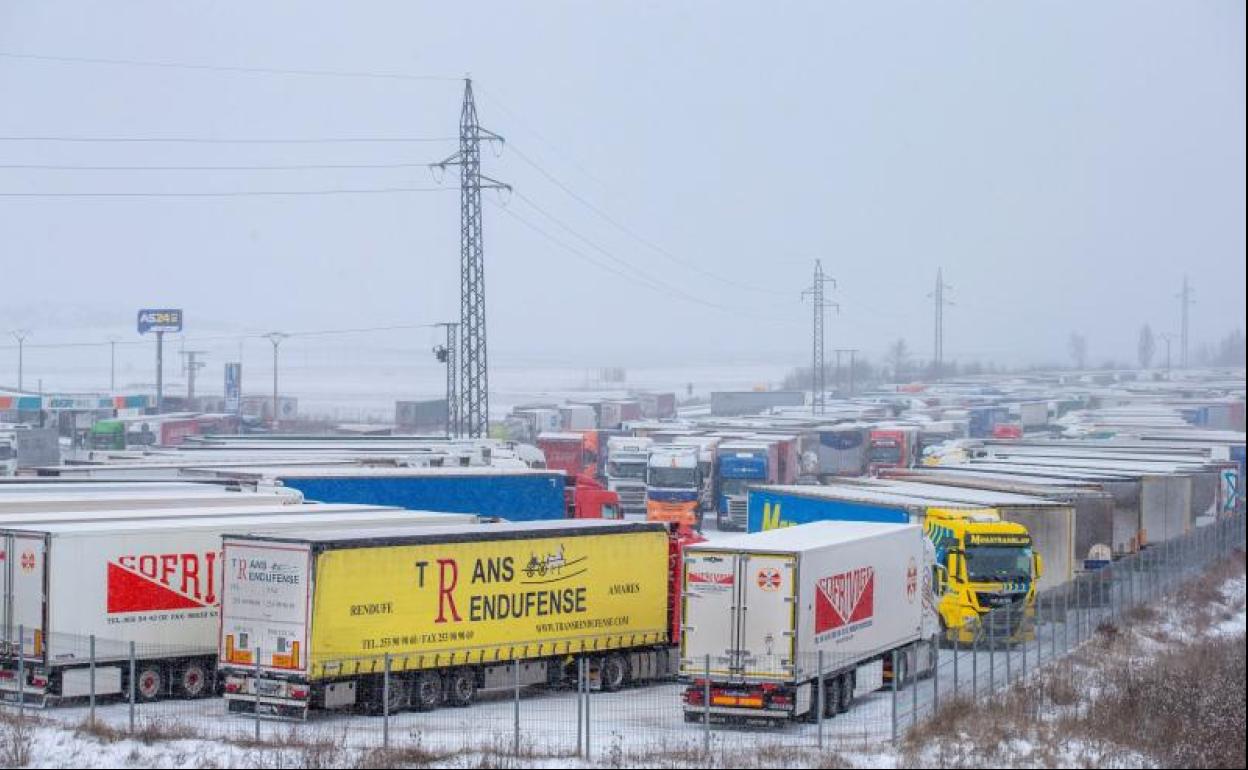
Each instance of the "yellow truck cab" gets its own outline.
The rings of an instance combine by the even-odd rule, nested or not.
[[[928,508],[923,527],[936,548],[938,607],[944,641],[963,644],[995,642],[1010,643],[1034,639],[1035,586],[1043,570],[1041,557],[1033,551],[1031,536],[1023,525],[1002,520],[994,509],[962,509]],[[990,622],[984,617],[994,610]]]

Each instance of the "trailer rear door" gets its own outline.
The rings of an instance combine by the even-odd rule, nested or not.
[[[712,676],[744,681],[748,679],[787,680],[793,677],[793,656],[795,645],[795,558],[788,555],[698,551],[686,555],[683,591],[686,623],[682,637],[683,673],[693,677],[705,672],[708,656]]]
[[[259,650],[261,667],[291,673],[306,673],[308,657],[308,622],[311,592],[311,546],[304,544],[273,544],[258,542],[239,542],[226,538],[223,552],[224,568],[221,615],[222,619],[219,656],[222,665],[254,666]]]
[[[3,652],[7,655],[16,654],[20,632],[22,656],[28,659],[41,658],[46,647],[44,622],[47,542],[43,534],[7,533],[0,536],[0,596],[4,605],[0,610],[0,620],[3,624]]]

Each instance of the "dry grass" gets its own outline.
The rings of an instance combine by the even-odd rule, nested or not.
[[[1146,760],[1165,767],[1245,768],[1245,709],[1246,649],[1244,636],[1200,636],[1228,615],[1221,589],[1227,580],[1245,574],[1242,551],[1180,587],[1175,597],[1185,638],[1156,633],[1161,614],[1154,607],[1124,614],[1122,624],[1100,623],[1091,642],[1060,663],[984,702],[951,702],[907,735],[900,757],[902,766],[971,767],[997,766],[1018,760],[1016,740],[1026,739],[1031,749],[1028,766],[1072,766],[1137,765]],[[1145,631],[1150,639],[1166,638],[1171,649],[1145,654],[1141,642]]]
[[[34,723],[31,719],[22,715],[15,715],[4,712],[4,716],[0,718],[0,767],[11,768],[25,767],[30,764],[32,757]]]

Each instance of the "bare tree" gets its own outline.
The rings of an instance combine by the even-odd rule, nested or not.
[[[1151,368],[1152,363],[1156,349],[1156,341],[1150,325],[1146,323],[1141,329],[1138,344],[1138,359],[1141,369],[1147,369]]]
[[[1068,341],[1068,351],[1077,369],[1081,370],[1085,369],[1088,351],[1088,345],[1086,337],[1082,334],[1076,332],[1072,332]]]
[[[888,348],[887,359],[890,363],[892,367],[894,378],[899,381],[903,379],[908,365],[909,355],[908,346],[904,338],[900,338]]]

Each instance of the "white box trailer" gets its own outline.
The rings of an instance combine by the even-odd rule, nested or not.
[[[256,492],[230,491],[208,487],[210,494],[173,492],[126,492],[119,494],[104,492],[73,494],[60,493],[10,494],[0,496],[0,519],[11,513],[33,513],[49,511],[132,510],[187,508],[215,508],[250,506],[293,505],[303,503],[303,495],[296,489],[272,487]]]
[[[0,663],[0,698],[42,704],[89,694],[90,641],[95,636],[96,694],[102,696],[127,692],[129,648],[134,643],[136,660],[136,697],[147,701],[172,694],[189,697],[211,694],[219,624],[219,596],[222,583],[221,539],[224,532],[251,531],[274,534],[356,530],[376,526],[413,527],[477,522],[475,515],[422,512],[365,505],[315,505],[238,510],[227,516],[45,523],[19,528],[0,528]]]
[[[895,650],[899,656],[899,684],[907,681],[910,672],[929,673],[936,661],[939,626],[933,594],[934,549],[920,526],[908,524],[824,521],[743,535],[687,547],[684,560],[681,650],[681,675],[693,681],[684,693],[686,720],[699,722],[707,712],[717,721],[812,718],[820,701],[817,689],[822,682],[824,717],[847,710],[869,680],[876,689],[882,680],[879,672]]]

